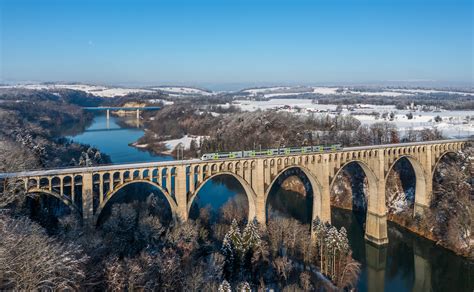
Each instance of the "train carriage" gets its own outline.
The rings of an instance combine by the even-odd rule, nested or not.
[[[287,147],[283,148],[277,148],[258,150],[251,150],[243,151],[211,153],[204,154],[201,158],[201,160],[233,159],[237,158],[254,157],[259,157],[272,156],[283,155],[313,153],[317,153],[332,152],[344,149],[340,144],[334,144],[336,145],[324,146],[319,145],[317,146]]]

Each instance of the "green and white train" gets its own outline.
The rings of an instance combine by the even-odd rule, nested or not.
[[[297,147],[277,148],[261,150],[237,151],[231,152],[227,152],[209,153],[202,155],[201,160],[233,159],[238,158],[256,157],[269,156],[286,155],[293,154],[318,153],[331,152],[341,150],[344,148],[339,144],[334,145],[326,146],[309,146]]]

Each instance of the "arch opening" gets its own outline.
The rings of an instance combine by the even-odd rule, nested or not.
[[[93,204],[98,206],[95,212],[96,221],[96,226],[100,227],[105,224],[110,220],[120,220],[124,215],[128,214],[133,217],[140,218],[148,216],[157,217],[163,225],[167,225],[171,223],[174,217],[175,206],[174,202],[164,192],[160,187],[152,182],[144,180],[136,180],[125,183],[110,193],[106,195],[106,199],[101,203],[95,202]],[[99,198],[94,197],[94,201]]]
[[[351,210],[354,221],[359,225],[361,232],[365,229],[365,225],[366,221],[369,202],[369,179],[367,175],[368,167],[357,161],[353,161],[347,163],[338,171],[333,180],[330,187],[330,193],[331,207],[342,209]],[[338,221],[337,217],[331,220]],[[332,215],[335,212],[331,212]]]
[[[425,206],[428,200],[426,192],[426,182],[425,173],[422,166],[417,160],[410,156],[403,156],[394,162],[387,173],[386,178],[385,201],[387,209],[388,219],[394,221],[401,222],[411,219],[415,214],[415,202]]]
[[[79,211],[74,208],[71,204],[71,202],[67,202],[66,198],[60,200],[60,196],[48,191],[35,190],[31,190],[26,197],[21,207],[21,212],[28,216],[32,220],[44,227],[48,234],[53,235],[57,233],[61,230],[61,219],[65,218],[69,216],[78,222],[80,221]]]
[[[319,191],[319,187],[314,178],[311,177],[309,173],[301,168],[296,166],[282,170],[276,177],[271,184],[266,195],[266,218],[267,222],[281,218],[291,218],[296,220],[303,224],[310,224],[313,217],[313,197],[315,196],[314,192]]]
[[[255,216],[253,201],[254,195],[249,186],[242,179],[231,173],[221,173],[210,177],[199,186],[191,197],[188,204],[189,218],[194,220],[199,219],[205,224],[221,223],[230,224],[234,218],[240,223],[246,222]]]

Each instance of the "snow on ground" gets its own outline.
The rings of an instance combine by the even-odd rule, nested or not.
[[[264,97],[267,98],[281,97],[288,96],[292,96],[298,94],[296,93],[288,92],[284,92],[282,93],[276,93],[264,94]],[[299,94],[301,94],[300,92]]]
[[[163,91],[166,93],[173,93],[179,95],[177,96],[184,95],[196,94],[201,95],[207,95],[205,96],[213,95],[213,93],[201,89],[189,87],[169,87],[163,86],[165,87],[155,87],[151,89]]]
[[[302,94],[306,94],[313,93],[311,94],[330,95],[344,95],[351,94],[355,95],[374,96],[384,96],[393,97],[411,95],[415,93],[406,92],[402,92],[390,90],[370,91],[366,91],[362,90],[358,91],[346,88],[340,87],[306,87],[296,86],[294,87],[274,87],[264,88],[246,89],[241,92],[243,92],[251,95],[252,96],[262,96],[266,98],[271,98],[279,96],[297,96]]]
[[[325,95],[344,95],[351,94],[355,95],[376,96],[384,96],[393,97],[411,95],[413,95],[409,93],[383,90],[377,91],[351,90],[346,88],[328,87],[313,87],[313,93],[315,93]]]
[[[241,92],[246,92],[255,95],[261,93],[266,93],[278,91],[291,89],[291,87],[285,87],[279,86],[281,87],[272,87],[260,88],[256,88],[246,89]]]
[[[168,140],[164,141],[163,142],[170,151],[175,149],[178,144],[182,144],[187,151],[190,147],[191,141],[194,140],[196,141],[197,145],[199,145],[200,139],[206,136],[203,136],[185,135],[185,136],[179,139]]]
[[[391,91],[378,91],[374,92],[368,91],[346,91],[346,93],[363,95],[368,96],[381,96],[394,97],[401,96],[412,95],[414,94],[406,93]]]
[[[400,92],[405,93],[420,93],[424,94],[437,93],[457,94],[468,96],[473,96],[474,98],[474,93],[469,93],[457,91],[447,91],[441,90],[423,89],[392,89],[392,91]]]
[[[151,99],[149,100],[148,101],[148,102],[153,103],[162,103],[164,105],[172,105],[175,103],[172,101],[170,101],[162,99]]]
[[[402,134],[409,129],[420,130],[426,128],[435,128],[442,132],[446,137],[464,137],[474,135],[474,111],[448,111],[430,112],[406,110],[398,110],[392,105],[379,105],[360,104],[351,106],[351,110],[344,108],[341,114],[346,115],[351,115],[362,122],[362,124],[371,125],[378,122],[389,122],[395,124]],[[339,114],[335,112],[337,105],[325,104],[316,104],[308,99],[271,99],[267,101],[237,100],[232,103],[245,111],[266,110],[273,109],[305,115],[312,114],[329,115],[334,116]],[[441,116],[442,122],[435,122],[435,116]],[[394,118],[391,122],[388,116],[393,112]],[[408,120],[407,113],[413,114],[413,118]],[[387,118],[382,118],[383,113],[387,113]],[[379,113],[378,117],[373,113]]]
[[[83,91],[87,93],[102,97],[107,97],[124,96],[131,93],[142,92],[153,92],[155,91],[145,89],[133,88],[107,87],[103,86],[80,84],[24,84],[26,85],[21,85],[1,86],[0,88],[22,88],[36,90],[44,90],[65,89],[69,89],[74,90]]]
[[[107,89],[95,92],[88,92],[97,96],[106,97],[124,96],[132,93],[150,93],[154,91],[142,89],[138,89],[118,88],[109,88],[111,89]]]
[[[313,93],[321,94],[326,95],[333,94],[337,94],[337,90],[340,88],[334,87],[313,87]]]
[[[254,111],[259,109],[261,110],[276,109],[284,107],[289,107],[293,108],[297,107],[309,109],[332,110],[336,110],[336,105],[325,105],[313,104],[311,99],[271,99],[267,101],[238,100],[234,101],[233,105],[240,107],[243,111]]]

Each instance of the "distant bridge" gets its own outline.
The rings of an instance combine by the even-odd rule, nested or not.
[[[138,163],[62,169],[44,170],[0,174],[0,179],[13,179],[20,180],[28,193],[43,193],[56,197],[81,215],[85,224],[95,225],[102,211],[109,201],[121,188],[134,183],[145,183],[155,186],[164,194],[175,218],[183,221],[187,220],[191,206],[199,191],[206,182],[217,176],[230,175],[239,181],[246,193],[248,199],[249,219],[255,218],[262,224],[266,224],[266,205],[270,190],[280,176],[290,169],[295,168],[301,170],[307,177],[313,189],[312,219],[319,218],[324,221],[331,222],[330,193],[338,175],[348,163],[356,163],[361,166],[368,180],[368,200],[366,224],[366,239],[376,244],[384,244],[388,242],[387,231],[387,211],[385,195],[386,189],[385,185],[390,171],[399,159],[406,158],[414,169],[416,179],[415,202],[415,213],[422,213],[429,207],[432,196],[432,178],[436,167],[443,155],[461,150],[472,141],[468,139],[448,140],[345,148],[341,150],[328,153],[313,153],[205,161],[199,159],[161,162]]]
[[[140,116],[140,111],[154,111],[162,109],[159,107],[154,106],[144,107],[120,107],[108,106],[110,107],[104,106],[106,107],[83,107],[84,110],[91,111],[106,111],[107,115],[107,119],[110,119],[110,111],[136,111],[136,114],[138,120]]]
[[[126,131],[130,129],[124,128],[100,128],[98,129],[88,129],[84,131],[85,133],[90,132],[102,132],[119,131]]]

